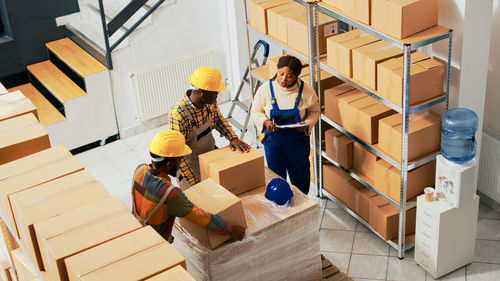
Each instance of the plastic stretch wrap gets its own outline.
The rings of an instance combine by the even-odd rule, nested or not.
[[[174,246],[186,259],[188,272],[197,280],[261,280],[321,280],[321,267],[319,237],[319,227],[320,219],[318,206],[295,187],[291,186],[294,196],[291,202],[284,206],[279,206],[263,197],[267,186],[263,186],[238,196],[242,199],[247,226],[246,237],[241,241],[229,241],[212,250],[208,248],[191,235],[176,222],[173,234],[175,238]],[[278,176],[266,168],[266,183]]]

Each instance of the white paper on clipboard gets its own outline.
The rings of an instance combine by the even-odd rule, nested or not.
[[[309,126],[308,123],[294,123],[296,124],[280,125],[276,125],[277,128],[296,128]]]

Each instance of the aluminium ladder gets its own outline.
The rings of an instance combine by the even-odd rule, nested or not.
[[[252,84],[249,78],[251,64],[246,69],[241,82],[239,86],[236,94],[233,100],[226,120],[241,131],[240,139],[242,140],[247,130],[248,123],[250,118],[250,108],[252,103],[248,105],[239,100],[244,84],[248,84],[252,88]],[[251,56],[250,61],[258,67],[266,64],[269,53],[269,44],[263,40],[259,40],[255,45]],[[232,117],[233,113],[236,106],[240,108],[245,111],[246,115],[245,120],[243,125]],[[265,47],[262,61],[261,65],[255,57],[258,51],[261,46]],[[262,83],[258,81],[253,84],[253,89],[251,89],[252,97],[253,102],[253,95],[258,88]]]

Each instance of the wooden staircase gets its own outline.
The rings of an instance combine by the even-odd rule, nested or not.
[[[110,78],[106,67],[68,38],[64,38],[46,44],[49,56],[49,60],[44,61],[27,66],[30,83],[8,89],[9,93],[19,90],[37,107],[40,123],[45,126],[49,134],[52,146],[62,144],[71,150],[94,142],[102,142],[109,137],[118,134],[112,98]]]

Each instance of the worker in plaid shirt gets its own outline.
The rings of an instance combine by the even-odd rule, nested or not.
[[[216,101],[219,90],[224,92],[225,88],[220,72],[216,69],[209,67],[200,67],[188,78],[191,86],[187,92],[185,97],[177,103],[169,114],[169,123],[170,129],[180,131],[186,139],[186,144],[191,148],[192,153],[186,156],[181,160],[180,167],[177,177],[179,185],[183,190],[200,181],[200,171],[198,157],[201,154],[215,149],[215,140],[212,134],[214,128],[226,138],[229,140],[231,148],[244,153],[250,151],[250,146],[239,139],[232,129],[227,120],[222,115]]]

